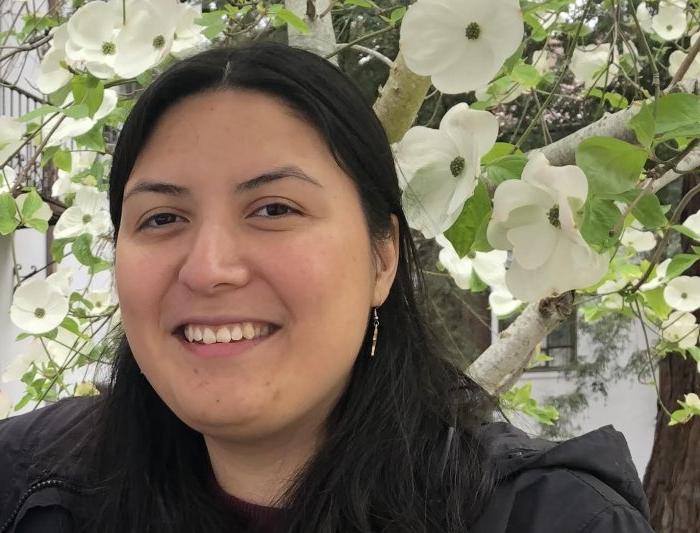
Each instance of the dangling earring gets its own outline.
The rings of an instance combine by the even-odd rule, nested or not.
[[[373,333],[371,350],[370,357],[374,357],[375,353],[378,336],[379,319],[376,306],[373,310],[374,331]]]

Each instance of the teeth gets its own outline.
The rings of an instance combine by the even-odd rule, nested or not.
[[[228,328],[224,327],[217,329],[216,336],[216,341],[220,343],[228,343],[231,339],[231,334]]]
[[[249,340],[254,338],[255,336],[255,331],[254,326],[250,323],[244,323],[242,332],[244,337]]]
[[[245,339],[250,340],[268,335],[271,329],[269,324],[254,324],[250,322],[244,322],[244,323],[215,327],[200,326],[188,324],[183,328],[184,335],[188,342],[201,342],[205,344],[224,343]]]
[[[204,344],[212,344],[216,343],[216,336],[212,329],[208,328],[204,328],[203,336],[203,340]]]

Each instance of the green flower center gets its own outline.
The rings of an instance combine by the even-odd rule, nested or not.
[[[688,294],[684,292],[683,293],[682,292],[680,296],[681,298],[682,299],[686,299],[688,296]]]
[[[36,308],[34,312],[34,314],[37,318],[41,319],[42,318],[46,315],[46,311],[42,308]]]
[[[465,160],[462,156],[457,156],[450,164],[450,170],[453,176],[457,177],[464,171],[465,165]]]
[[[667,25],[666,28],[667,31],[671,31],[673,28],[673,26],[671,25]]]
[[[559,205],[554,205],[549,211],[547,216],[550,224],[556,228],[561,228],[561,223],[559,217]]]
[[[153,43],[152,43],[154,48],[158,49],[162,48],[165,44],[165,39],[163,35],[158,35],[153,39]]]
[[[475,22],[471,22],[466,28],[465,33],[466,37],[470,40],[475,40],[479,38],[481,30],[479,24]]]
[[[107,42],[102,43],[102,53],[105,55],[114,55],[116,52],[116,45],[112,42],[107,41]]]
[[[87,214],[82,217],[82,222],[86,224],[90,222],[91,222],[92,218],[91,215]]]

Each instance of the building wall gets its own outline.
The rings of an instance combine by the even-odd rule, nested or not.
[[[607,396],[590,390],[592,400],[586,409],[574,415],[570,421],[575,429],[575,434],[579,435],[606,425],[610,424],[623,433],[629,445],[633,460],[638,472],[642,476],[650,457],[653,443],[656,415],[656,392],[653,384],[640,383],[635,375],[622,379],[606,383]],[[546,402],[549,397],[570,393],[574,388],[574,382],[565,379],[561,372],[553,371],[526,372],[521,378],[518,384],[532,383],[533,396],[541,402]],[[629,335],[630,342],[625,353],[620,354],[620,359],[627,359],[633,353],[644,348],[643,332],[636,321]],[[518,416],[515,424],[529,432],[536,434],[541,428],[526,417]],[[586,338],[579,340],[578,350],[579,358],[585,360],[593,352],[593,347]],[[624,364],[624,360],[618,362]]]

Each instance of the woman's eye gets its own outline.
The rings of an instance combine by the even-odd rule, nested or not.
[[[254,211],[253,215],[257,216],[261,216],[265,218],[276,218],[284,216],[290,214],[300,214],[299,211],[285,204],[281,203],[272,203],[264,206]]]
[[[183,218],[171,213],[158,213],[148,218],[141,224],[140,229],[145,229],[161,227],[169,224],[173,222],[179,218]]]

